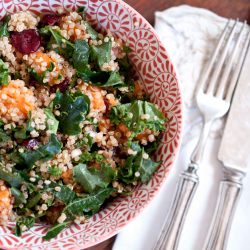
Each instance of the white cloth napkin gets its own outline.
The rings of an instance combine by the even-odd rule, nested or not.
[[[206,10],[183,5],[178,7],[171,8],[164,11],[156,13],[156,20],[155,29],[166,47],[178,73],[184,101],[184,125],[183,138],[180,152],[168,178],[161,190],[151,203],[137,218],[124,228],[117,238],[112,250],[151,250],[155,244],[163,222],[168,213],[169,208],[174,194],[177,181],[180,173],[187,167],[191,153],[197,141],[201,127],[201,116],[195,105],[194,98],[194,91],[198,83],[199,76],[206,60],[210,56],[219,34],[225,25],[226,19],[218,16],[211,12]],[[200,184],[191,205],[181,237],[179,248],[181,250],[201,250],[205,240],[215,205],[218,192],[219,182],[222,177],[221,165],[217,159],[217,154],[223,128],[223,121],[217,121],[214,125],[210,134],[209,140],[206,146],[205,153],[202,165],[199,171],[200,180]],[[244,189],[237,208],[230,235],[227,250],[245,250],[250,249],[250,174],[244,179]]]

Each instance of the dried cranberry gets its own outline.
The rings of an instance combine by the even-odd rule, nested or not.
[[[59,89],[61,93],[62,91],[62,93],[66,92],[67,88],[68,90],[69,84],[70,82],[68,78],[65,78],[62,82],[58,84],[53,86],[52,88],[51,86],[51,91],[54,92],[55,92]]]
[[[52,26],[58,23],[60,19],[60,16],[59,16],[55,14],[48,14],[44,15],[42,19],[42,23],[46,25],[50,25]]]
[[[120,158],[121,159],[126,159],[127,157],[127,152],[119,147],[114,147],[113,149],[113,153],[115,156]]]
[[[108,116],[109,114],[109,105],[110,107],[109,102],[107,98],[104,98],[104,103],[106,108],[105,115]]]
[[[34,86],[38,85],[38,83],[35,79],[31,78],[28,83],[30,87],[31,86],[32,86],[36,87]]]
[[[27,149],[32,150],[37,146],[39,145],[39,141],[36,139],[27,139],[23,141],[22,145],[26,147]]]
[[[29,54],[35,52],[39,49],[41,42],[41,41],[40,37],[38,33],[35,29],[28,29],[21,32],[13,32],[11,35],[11,42],[13,46],[14,46],[16,50],[23,54]]]
[[[46,219],[47,222],[51,224],[55,224],[60,215],[64,208],[66,206],[64,205],[58,204],[60,205],[53,205],[53,206],[48,208],[45,219]]]

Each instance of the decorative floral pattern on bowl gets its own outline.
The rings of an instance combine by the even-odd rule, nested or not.
[[[30,231],[23,233],[22,238],[16,237],[12,232],[14,224],[12,223],[5,227],[0,227],[0,248],[9,249],[34,249],[38,250],[47,249],[82,249],[99,243],[116,234],[144,208],[156,194],[167,176],[170,168],[173,163],[180,141],[180,135],[182,119],[181,98],[175,71],[165,49],[159,40],[154,30],[142,16],[124,2],[117,0],[47,0],[0,0],[0,18],[9,13],[28,10],[38,13],[43,13],[54,12],[59,8],[65,9],[63,11],[75,10],[79,7],[85,6],[88,18],[91,23],[98,28],[105,30],[109,29],[113,33],[127,42],[132,50],[131,57],[133,63],[136,71],[151,99],[155,103],[163,110],[169,120],[166,125],[166,130],[163,136],[162,141],[156,153],[156,160],[161,160],[162,164],[148,184],[136,187],[132,195],[128,197],[120,197],[110,204],[97,214],[92,217],[86,224],[80,226],[75,224],[61,232],[56,238],[48,242],[43,241],[42,238],[49,226],[36,224]]]

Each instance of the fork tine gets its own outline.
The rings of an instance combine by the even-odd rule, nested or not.
[[[235,87],[237,82],[243,65],[250,45],[250,30],[248,30],[248,32],[245,44],[241,54],[241,56],[233,75],[225,98],[226,101],[230,101],[232,97],[234,90]]]
[[[206,72],[204,73],[200,83],[200,89],[202,89],[204,88],[208,78],[210,74],[217,57],[223,43],[225,37],[227,33],[227,30],[229,26],[231,19],[229,19],[225,27],[217,44],[217,46],[213,54],[208,66],[207,67]]]
[[[243,36],[246,25],[246,23],[245,21],[242,25],[239,36],[238,37],[234,47],[232,51],[233,51],[232,54],[228,60],[225,70],[224,69],[223,74],[218,87],[216,94],[217,97],[223,97],[223,95],[226,89],[229,76],[233,66],[235,62],[235,58],[238,53],[238,57],[239,55],[239,48],[241,47],[240,44],[242,40],[242,36]]]
[[[227,55],[230,45],[236,30],[238,22],[238,20],[237,19],[234,23],[233,27],[231,31],[228,39],[227,39],[225,47],[224,47],[221,55],[216,66],[215,70],[212,75],[212,79],[209,82],[208,86],[207,93],[213,93],[221,71]]]

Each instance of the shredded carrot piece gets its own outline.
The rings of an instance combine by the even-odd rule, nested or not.
[[[69,184],[73,182],[73,173],[72,169],[69,169],[65,172],[63,172],[61,177],[63,181],[65,184]]]
[[[23,81],[19,80],[12,80],[7,86],[3,86],[0,90],[0,117],[4,117],[9,120],[11,120],[11,112],[13,112],[21,118],[26,118],[30,110],[31,112],[34,108],[35,102],[33,91],[25,87],[25,83]]]
[[[138,81],[136,82],[135,83],[135,90],[134,88],[135,94],[136,94],[140,93],[142,90],[142,89]]]
[[[129,130],[126,125],[122,124],[120,124],[119,123],[118,128],[122,133],[127,134],[125,133],[129,132]]]
[[[49,66],[50,68],[52,63],[53,63],[55,68],[54,69],[53,71],[59,73],[57,74],[61,74],[61,70],[60,70],[57,62],[56,62],[48,55],[47,54],[40,51],[36,51],[38,52],[33,53],[33,58],[35,54],[34,63],[39,67],[36,67],[35,71],[40,75],[46,70],[42,70],[42,68],[49,69]],[[49,85],[54,85],[57,79],[58,79],[58,75],[57,77],[54,77],[50,76],[49,81],[48,80]],[[48,64],[44,67],[41,65],[44,63]]]
[[[97,87],[93,86],[89,86],[87,90],[88,90],[87,95],[90,95],[91,104],[94,110],[97,110],[102,109],[106,106],[105,105],[104,99],[101,93],[101,89]]]
[[[6,188],[8,187],[2,186],[1,185],[0,192],[0,210],[5,208],[10,208],[11,206],[11,196],[10,189]]]

